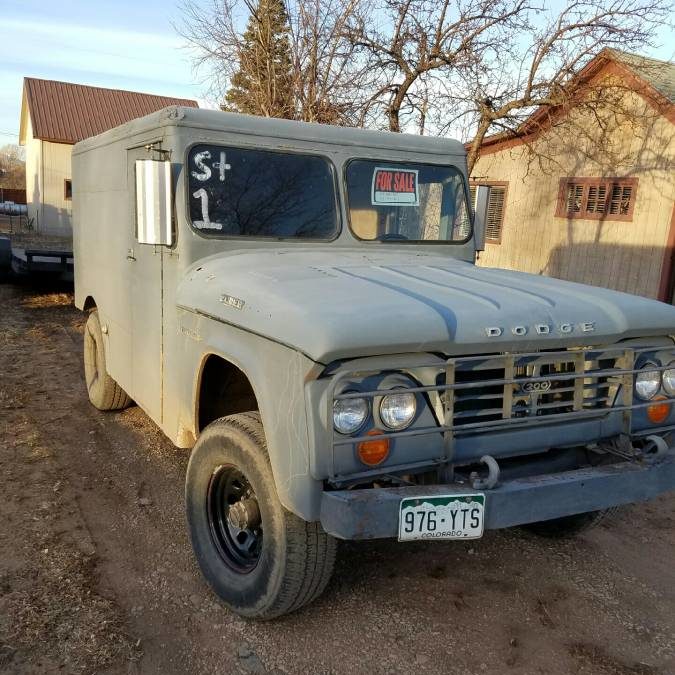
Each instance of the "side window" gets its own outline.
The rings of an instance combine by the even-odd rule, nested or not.
[[[70,179],[65,179],[64,182],[64,200],[68,201],[72,200],[72,180]]]
[[[207,236],[330,239],[337,235],[338,227],[334,174],[330,163],[321,156],[210,145],[196,145],[189,151],[187,168],[188,180],[189,216],[192,227]]]
[[[504,216],[506,205],[507,183],[491,184],[479,183],[470,186],[470,197],[472,210],[475,211],[478,185],[484,185],[489,188],[485,235],[486,241],[492,243],[501,243]]]
[[[632,221],[633,212],[636,195],[638,178],[602,178],[571,177],[561,179],[555,217],[578,219]]]

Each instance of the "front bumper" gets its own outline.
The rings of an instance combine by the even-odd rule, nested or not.
[[[649,500],[664,492],[675,490],[675,451],[671,450],[651,462],[625,462],[506,481],[485,492],[486,498],[485,529],[495,529],[509,527]],[[381,488],[342,490],[323,493],[321,508],[321,524],[329,534],[342,539],[368,539],[396,537],[398,533],[399,506],[401,499],[436,495],[475,494],[475,490],[464,483],[396,488]]]

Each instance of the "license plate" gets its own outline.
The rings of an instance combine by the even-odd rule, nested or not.
[[[439,539],[474,539],[482,537],[484,528],[485,494],[462,494],[407,498],[400,501],[399,522],[399,541]]]

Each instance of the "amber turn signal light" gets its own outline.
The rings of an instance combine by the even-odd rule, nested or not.
[[[670,413],[670,402],[664,397],[660,397],[654,400],[659,401],[647,407],[647,415],[649,420],[654,424],[660,424],[666,421]]]
[[[358,444],[357,448],[358,456],[363,463],[369,466],[376,466],[382,463],[388,456],[390,447],[390,443],[388,438],[364,441]],[[374,429],[365,434],[369,436],[380,435],[384,434],[383,430]]]

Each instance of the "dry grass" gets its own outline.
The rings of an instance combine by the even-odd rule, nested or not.
[[[32,232],[23,231],[10,233],[8,222],[4,228],[0,225],[0,233],[10,234],[13,246],[23,248],[35,248],[65,250],[72,250],[72,239],[68,237],[62,237],[45,235]]]
[[[28,394],[24,391],[18,391],[12,387],[6,387],[0,386],[0,410],[16,410],[24,408],[28,399]]]
[[[73,305],[73,297],[72,293],[60,293],[51,293],[28,296],[21,301],[21,306],[32,309],[65,306]]]
[[[123,632],[113,603],[94,592],[93,560],[70,546],[55,543],[40,551],[34,558],[34,563],[24,568],[12,578],[12,591],[0,596],[0,614],[4,618],[0,623],[0,632],[7,659],[13,651],[34,649],[36,644],[40,644],[40,654],[68,673],[80,673],[97,671],[119,658],[129,659],[135,656],[135,646]]]

